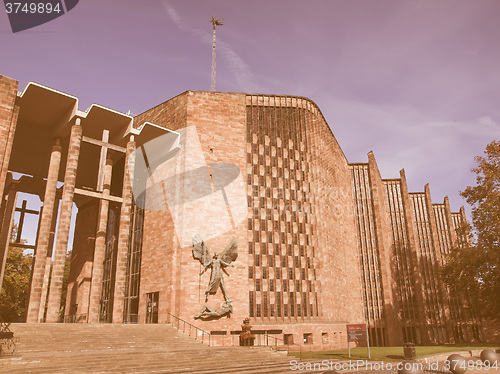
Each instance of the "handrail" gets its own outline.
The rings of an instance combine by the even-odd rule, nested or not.
[[[192,328],[194,328],[196,332],[195,337],[196,341],[198,338],[198,332],[201,332],[201,340],[203,344],[204,342],[204,338],[205,334],[208,335],[208,345],[211,346],[211,334],[208,332],[199,328],[196,326],[172,314],[168,312],[167,313],[168,315],[176,320],[178,326],[174,326],[176,325],[170,321],[168,323],[175,327],[180,331],[186,333],[186,325],[190,326],[189,327],[189,331],[188,335],[191,336],[191,332]],[[180,325],[181,321],[183,323],[183,327],[181,331]]]
[[[9,354],[14,354],[16,348],[16,344],[19,342],[19,338],[14,338],[14,332],[11,331],[9,327],[11,323],[5,323],[0,315],[0,356],[4,352],[11,353]]]
[[[168,316],[174,318],[175,322],[169,320],[168,323],[175,327],[180,331],[186,333],[186,326],[190,327],[189,328],[188,335],[191,336],[191,332],[193,328],[196,332],[195,339],[198,339],[198,332],[201,332],[202,342],[204,342],[205,333],[208,337],[208,345],[211,346],[211,333],[201,329],[194,325],[168,312],[167,311]],[[277,352],[278,340],[283,342],[283,346],[287,345],[287,356],[290,352],[290,345],[299,347],[299,359],[302,360],[302,345],[295,343],[287,343],[285,344],[284,340],[277,337],[273,334],[268,334],[267,332],[261,335],[265,336],[266,342],[265,346],[269,346]],[[274,346],[269,344],[269,338],[275,339]],[[182,328],[180,327],[182,322]]]
[[[74,314],[69,314],[64,317],[64,322],[66,323],[70,323],[87,322],[87,313],[72,313]]]
[[[290,351],[290,343],[288,342],[285,344],[284,340],[277,337],[272,334],[268,334],[267,331],[264,335],[266,336],[266,342],[268,343],[269,336],[270,337],[274,339],[275,339],[275,343],[274,348],[272,344],[270,347],[276,351],[277,351],[277,345],[278,347],[277,341],[279,340],[283,342],[284,343],[282,344],[287,346],[287,355],[289,355]],[[302,346],[299,344],[295,343],[291,343],[291,344],[299,347],[299,360],[302,360]],[[265,344],[268,345],[269,347],[269,344]]]

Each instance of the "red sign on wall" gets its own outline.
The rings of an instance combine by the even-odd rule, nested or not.
[[[366,324],[348,324],[347,326],[346,324],[348,337],[348,342],[365,341],[368,339]]]

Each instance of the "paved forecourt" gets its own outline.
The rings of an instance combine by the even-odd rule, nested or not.
[[[0,373],[52,373],[70,373],[74,374],[97,373],[137,374],[142,373],[242,373],[290,373],[290,357],[273,351],[267,347],[210,347],[178,331],[171,326],[158,324],[152,325],[80,324],[12,324],[10,327],[18,341],[15,354],[0,356]],[[307,371],[298,370],[293,373],[303,373]]]

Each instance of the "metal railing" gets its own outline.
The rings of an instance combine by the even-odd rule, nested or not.
[[[65,316],[64,319],[64,323],[72,323],[87,322],[87,314],[85,313],[79,314],[81,313],[77,313],[75,314],[70,314]]]
[[[198,339],[199,332],[201,332],[201,340],[203,344],[205,341],[204,339],[206,334],[208,337],[208,345],[211,346],[211,334],[208,332],[199,328],[196,326],[168,312],[169,318],[168,323],[175,327],[180,331],[187,333],[190,337],[193,330],[195,331],[195,339]],[[185,329],[187,325],[188,329]],[[171,320],[173,317],[174,321]],[[182,323],[182,328],[180,327]]]
[[[124,318],[123,323],[130,324],[138,324],[139,322],[139,314],[127,314],[129,315],[124,315]]]
[[[299,347],[299,360],[302,360],[302,347],[300,344],[294,343],[288,343],[290,342],[285,343],[283,339],[278,338],[276,335],[272,334],[264,334],[266,337],[266,341],[268,346],[269,346],[276,351],[278,351],[278,340],[284,343],[281,345],[287,347],[287,355],[291,354],[290,353],[290,345]],[[274,339],[274,346],[273,344],[269,345],[269,338]]]
[[[0,316],[0,355],[5,354],[14,354],[16,349],[16,345],[19,341],[19,338],[15,338],[13,332],[9,329],[10,323],[4,323],[2,318]]]
[[[192,336],[193,330],[195,339],[199,338],[201,332],[201,340],[203,343],[206,341],[205,334],[208,338],[208,345],[212,347],[212,343],[217,344],[218,339],[223,347],[227,341],[226,339],[230,339],[230,345],[234,346],[239,344],[239,339],[239,335],[232,334],[214,335],[213,340],[210,332],[203,330],[192,324],[170,313],[168,313],[169,318],[167,322],[168,323],[179,330]],[[278,351],[278,347],[286,347],[287,356],[290,354],[290,347],[298,347],[299,359],[302,360],[302,346],[299,344],[286,342],[282,339],[276,336],[276,334],[270,334],[266,332],[266,333],[255,334],[254,343],[255,346],[267,346],[276,351]],[[235,336],[238,342],[236,345],[235,343]],[[278,341],[283,343],[279,345]]]

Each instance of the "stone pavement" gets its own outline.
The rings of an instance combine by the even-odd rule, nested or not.
[[[310,373],[331,374],[335,373],[348,374],[397,374],[399,366],[404,364],[399,361],[389,361],[385,362],[381,361],[351,360],[303,360],[290,366],[299,369],[303,369]],[[406,374],[450,374],[449,367],[445,366],[445,361],[451,354],[456,353],[460,354],[465,360],[464,366],[468,366],[467,371],[461,374],[500,374],[499,363],[494,366],[488,367],[482,363],[479,357],[480,351],[458,351],[432,355],[420,358],[411,362],[413,364],[406,368],[411,370]],[[417,372],[410,373],[412,368],[417,369]]]
[[[202,374],[231,373],[263,373],[272,374],[290,373],[290,357],[273,351],[267,347],[210,347],[180,332],[168,325],[123,325],[101,324],[12,324],[10,327],[18,341],[15,355],[0,356],[0,374],[35,373],[53,374],[62,373],[82,374],[91,373],[138,374],[155,373],[198,373]],[[303,373],[306,371],[293,371],[293,373]]]
[[[180,373],[219,374],[227,373],[270,374],[299,373],[323,373],[329,370],[320,360],[307,360],[300,362],[295,358],[273,351],[267,347],[210,347],[180,332],[168,325],[157,324],[143,325],[90,324],[12,324],[10,327],[18,341],[15,354],[0,356],[0,374],[40,373],[49,374],[70,373],[74,374],[105,373],[115,374]],[[373,367],[346,368],[342,373],[382,374],[395,374],[397,362],[391,362],[392,370],[371,361]],[[428,374],[450,373],[443,369],[443,362],[451,353],[427,357],[427,365],[438,362],[438,366],[423,366],[424,372]],[[498,369],[474,368],[465,374],[500,374]],[[460,352],[466,360],[479,360],[477,352],[472,352],[472,356],[466,352]],[[349,364],[349,361],[333,361],[331,365]]]

